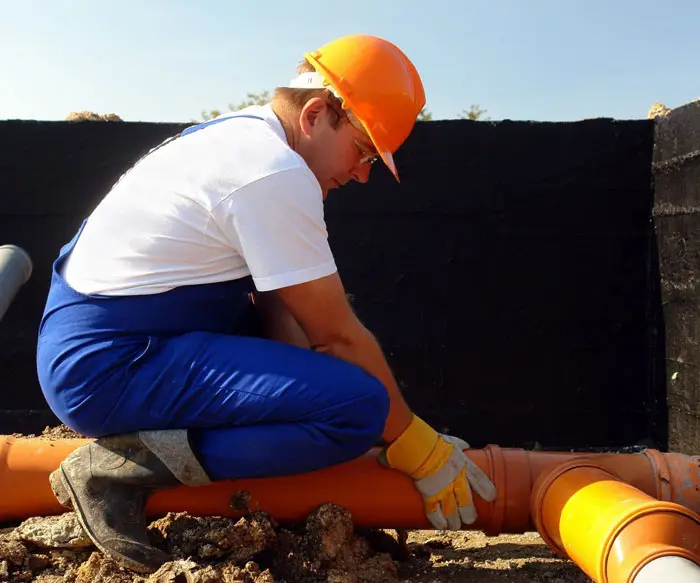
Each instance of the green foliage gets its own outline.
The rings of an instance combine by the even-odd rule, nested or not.
[[[234,111],[238,110],[254,105],[263,105],[269,102],[271,98],[270,92],[266,90],[258,94],[254,93],[247,93],[247,98],[241,102],[235,105],[231,104],[228,106],[230,111]]]
[[[219,110],[212,110],[208,112],[203,110],[201,113],[203,119],[199,120],[195,119],[191,120],[194,122],[205,121],[218,117],[222,112]]]
[[[482,115],[487,111],[482,109],[477,105],[472,104],[469,110],[462,110],[458,117],[461,119],[466,119],[475,120],[482,119]],[[484,118],[485,121],[487,121],[491,118]]]
[[[460,119],[478,120],[482,119],[487,121],[491,118],[484,118],[482,117],[486,110],[481,108],[477,105],[471,105],[469,110],[463,110],[456,116]],[[423,107],[418,116],[418,121],[431,121],[434,119],[432,113],[425,107]]]
[[[260,93],[247,93],[246,99],[237,104],[228,104],[229,111],[236,111],[254,105],[263,105],[270,101],[270,91],[266,90]],[[203,122],[217,117],[222,114],[222,111],[216,109],[208,111],[202,111],[201,113]],[[194,121],[202,121],[200,120],[191,120]]]
[[[420,112],[417,118],[419,122],[420,121],[431,121],[433,118],[432,113],[427,110],[425,106]]]

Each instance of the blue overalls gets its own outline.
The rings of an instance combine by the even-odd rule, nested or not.
[[[390,403],[382,383],[358,367],[337,358],[257,337],[250,292],[255,289],[251,277],[214,284],[187,286],[152,295],[110,297],[77,293],[60,275],[61,267],[81,235],[84,224],[62,249],[53,265],[50,289],[40,325],[37,348],[37,368],[40,385],[50,408],[63,423],[84,435],[94,437],[139,430],[190,429],[190,444],[212,480],[290,475],[323,468],[358,457],[380,441]]]

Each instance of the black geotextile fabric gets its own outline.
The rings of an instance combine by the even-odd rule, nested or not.
[[[421,123],[396,157],[402,183],[397,184],[380,162],[373,166],[371,182],[332,192],[326,205],[331,244],[356,312],[379,339],[412,407],[439,429],[459,434],[476,447],[489,443],[519,447],[535,443],[554,448],[622,447],[643,441],[663,447],[665,440],[665,401],[656,262],[651,218],[653,123],[599,119],[572,123],[478,122],[463,120]],[[0,230],[4,242],[22,245],[34,259],[35,271],[0,324],[0,365],[3,371],[3,400],[0,431],[33,430],[47,419],[34,368],[34,345],[53,258],[113,181],[139,156],[184,125],[110,122],[49,123],[0,121],[2,195],[0,205]]]

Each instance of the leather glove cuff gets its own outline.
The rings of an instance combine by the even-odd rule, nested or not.
[[[414,477],[421,472],[422,467],[431,456],[438,444],[440,435],[418,416],[414,415],[412,421],[404,432],[393,442],[383,450],[383,460],[388,466],[401,471]]]

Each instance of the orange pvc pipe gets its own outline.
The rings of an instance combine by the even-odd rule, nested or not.
[[[563,464],[540,476],[534,487],[531,500],[531,512],[537,528],[544,540],[562,556],[570,558],[590,577],[598,583],[633,583],[644,566],[661,557],[681,557],[700,565],[700,515],[679,504],[656,499],[620,479],[614,472],[590,459],[579,458]]]
[[[409,477],[380,465],[375,458],[378,451],[374,450],[348,463],[306,474],[275,478],[222,481],[194,488],[184,486],[158,492],[149,499],[147,510],[150,517],[161,516],[170,511],[185,511],[198,516],[215,515],[237,517],[243,513],[231,505],[232,497],[243,490],[250,494],[249,509],[265,511],[282,523],[303,521],[309,513],[323,503],[334,502],[349,510],[358,526],[381,528],[433,529],[424,512],[423,501]],[[482,449],[468,449],[465,453],[489,475],[500,493],[494,502],[488,503],[475,496],[478,519],[470,528],[491,535],[532,531],[535,527],[530,511],[530,501],[533,485],[539,476],[581,455],[576,453],[527,451],[490,445]],[[88,441],[79,439],[50,440],[0,436],[0,521],[21,520],[31,516],[59,514],[65,512],[50,490],[48,476],[69,453]],[[700,511],[698,458],[649,450],[643,453],[625,454],[586,454],[586,459],[593,459],[616,474],[622,480],[655,498],[684,505],[695,512]]]

